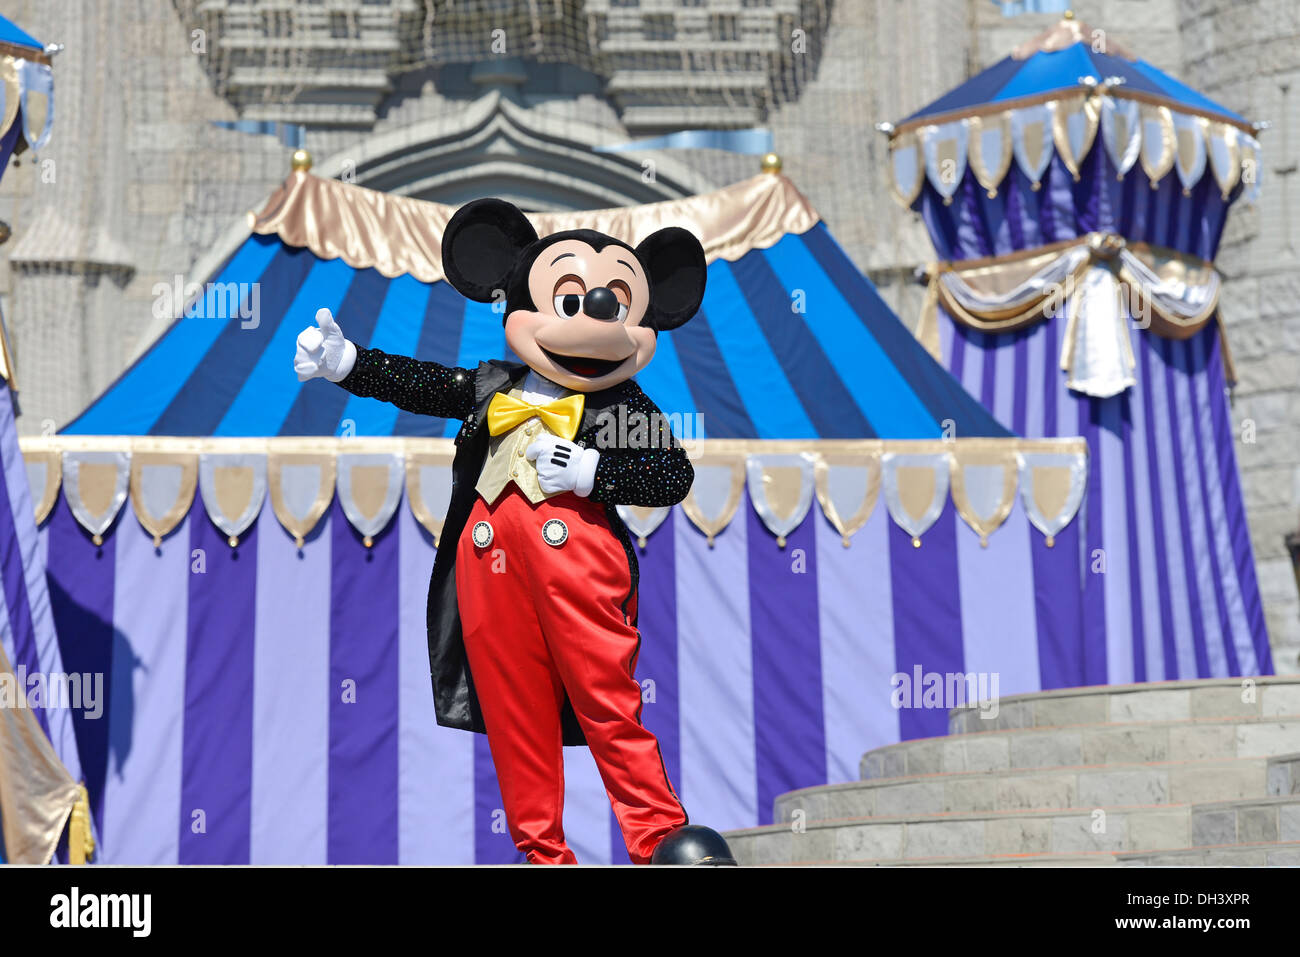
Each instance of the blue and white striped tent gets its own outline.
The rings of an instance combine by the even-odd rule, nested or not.
[[[399,207],[391,197],[302,173],[292,176],[184,315],[63,433],[78,435],[274,436],[278,435],[453,436],[458,424],[406,414],[375,400],[354,398],[326,381],[299,384],[291,366],[295,337],[324,305],[333,311],[346,335],[360,345],[466,367],[508,355],[500,315],[488,304],[468,302],[441,279],[437,240],[450,209],[425,203]],[[853,264],[788,179],[766,174],[714,194],[660,205],[662,221],[692,224],[713,248],[702,312],[678,332],[660,336],[657,356],[637,380],[666,412],[698,417],[705,438],[780,439],[853,438],[932,438],[947,435],[1006,437],[1009,433],[924,352]],[[433,254],[408,264],[385,248],[382,237],[310,234],[301,211],[380,208],[408,217],[398,232],[418,234]],[[616,224],[625,211],[535,216],[541,234],[609,218]],[[722,233],[702,217],[716,207],[746,218]],[[359,212],[343,216],[334,234],[346,234],[346,223],[376,222]],[[163,298],[191,300],[195,293],[163,288]]]
[[[295,173],[215,262],[210,287],[159,293],[190,308],[62,435],[25,439],[44,558],[66,667],[111,675],[103,720],[77,720],[77,737],[104,863],[493,863],[519,860],[500,824],[500,796],[485,738],[436,726],[428,676],[425,601],[449,486],[452,423],[414,417],[320,381],[299,383],[291,368],[296,334],[326,305],[357,343],[467,366],[505,354],[500,314],[458,297],[442,279],[438,241],[452,209]],[[637,678],[648,691],[643,715],[692,818],[723,830],[771,822],[774,797],[794,788],[854,778],[864,749],[946,730],[946,704],[894,701],[897,675],[997,675],[1003,694],[1080,684],[1085,674],[1079,514],[1088,455],[1079,439],[1025,442],[1011,435],[919,345],[845,256],[817,215],[786,178],[766,174],[711,194],[648,207],[535,217],[540,234],[581,224],[634,242],[664,224],[688,225],[702,238],[711,264],[703,313],[660,341],[658,355],[638,381],[663,410],[691,424],[697,483],[681,507],[625,515],[641,546]],[[627,861],[601,780],[586,749],[566,751],[566,834],[581,862]],[[357,469],[368,469],[370,497],[358,492]],[[339,701],[340,682],[355,682],[355,698]]]

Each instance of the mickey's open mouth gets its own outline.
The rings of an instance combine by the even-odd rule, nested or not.
[[[555,363],[573,374],[586,378],[596,378],[611,372],[623,364],[627,359],[608,360],[588,357],[570,356],[555,353],[542,347],[544,354]]]

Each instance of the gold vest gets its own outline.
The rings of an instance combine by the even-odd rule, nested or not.
[[[500,435],[490,437],[486,459],[475,488],[489,505],[493,504],[512,481],[534,505],[559,493],[545,493],[539,486],[535,463],[526,458],[526,449],[542,434],[553,434],[538,417],[533,417],[511,430]],[[507,393],[512,397],[524,402],[522,388],[516,386]]]

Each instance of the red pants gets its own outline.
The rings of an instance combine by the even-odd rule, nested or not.
[[[577,863],[563,833],[564,784],[561,713],[566,691],[593,755],[633,863],[647,863],[659,840],[688,819],[667,777],[656,738],[640,723],[641,688],[633,676],[639,643],[633,595],[625,619],[621,606],[631,586],[627,557],[601,506],[568,492],[534,505],[512,485],[491,507],[479,496],[459,540],[456,574],[458,605],[470,671],[482,711],[512,840],[531,863]],[[543,540],[542,525],[555,517],[564,522],[568,536],[558,547]],[[472,530],[482,520],[492,525],[492,541],[485,548],[474,545]]]

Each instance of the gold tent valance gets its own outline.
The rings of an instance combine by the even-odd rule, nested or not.
[[[253,233],[277,236],[289,246],[306,248],[322,259],[340,259],[356,269],[373,268],[389,279],[407,273],[426,283],[442,280],[441,236],[456,207],[384,193],[294,170],[259,213],[250,214]],[[819,221],[818,214],[787,178],[777,173],[765,173],[710,193],[640,206],[593,211],[528,214],[540,236],[573,228],[596,229],[634,245],[657,229],[670,225],[687,228],[701,240],[709,263],[719,258],[733,262],[751,250],[770,247],[786,234],[802,234]]]
[[[77,522],[98,539],[108,532],[129,498],[136,518],[157,544],[182,523],[198,493],[209,518],[235,547],[269,500],[276,518],[301,548],[337,494],[348,521],[368,543],[389,525],[402,500],[437,544],[450,498],[454,445],[451,439],[385,437],[365,438],[206,438],[55,436],[20,438],[40,524],[48,517],[60,487]],[[746,492],[757,514],[782,548],[787,534],[803,522],[815,501],[847,547],[883,498],[890,517],[919,545],[951,497],[958,514],[985,542],[1003,524],[1018,498],[1030,521],[1050,542],[1078,513],[1086,483],[1088,452],[1083,439],[970,438],[947,440],[703,440],[685,443],[697,480],[681,506],[688,519],[712,542],[735,518]],[[671,510],[620,506],[618,511],[642,546]]]
[[[1063,312],[1069,317],[1059,364],[1070,376],[1070,387],[1097,396],[1113,395],[1132,384],[1133,361],[1128,332],[1129,323],[1167,339],[1188,339],[1217,317],[1222,282],[1212,263],[1174,250],[1142,243],[1129,243],[1116,234],[1093,233],[1086,236],[1003,256],[929,264],[927,293],[915,334],[929,352],[940,360],[939,307],[957,323],[988,333],[1010,333]],[[1224,340],[1225,371],[1230,382],[1236,379]]]

